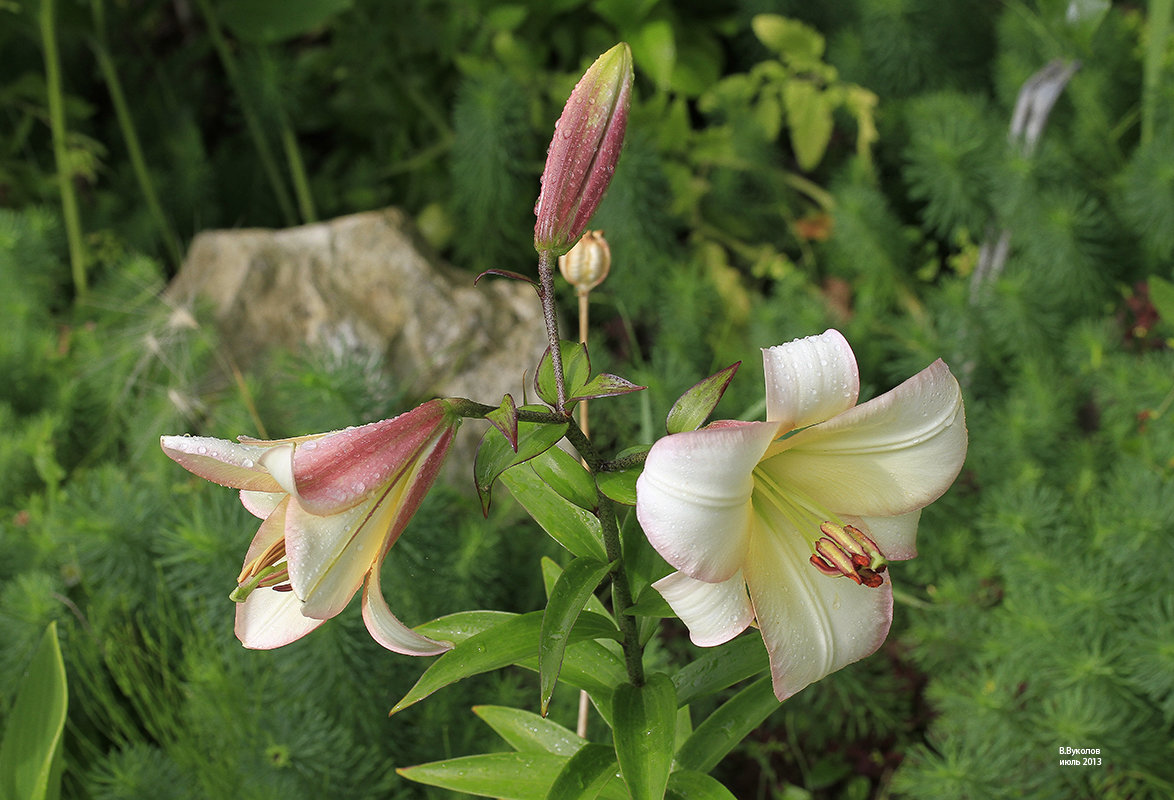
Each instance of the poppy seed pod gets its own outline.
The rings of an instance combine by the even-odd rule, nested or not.
[[[582,233],[600,201],[610,181],[620,153],[627,122],[633,76],[631,51],[626,43],[620,43],[599,57],[582,77],[571,94],[557,123],[541,181],[540,195],[536,204],[535,246],[538,251],[560,255],[568,251]]]
[[[603,282],[610,270],[611,258],[610,249],[602,231],[594,230],[587,232],[568,252],[558,258],[559,270],[564,278],[575,287],[579,294],[586,294]]]

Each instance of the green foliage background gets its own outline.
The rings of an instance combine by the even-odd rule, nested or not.
[[[715,774],[741,798],[1162,798],[1174,795],[1174,424],[1174,274],[1174,170],[1169,3],[836,0],[824,3],[561,0],[557,2],[302,0],[296,3],[33,0],[0,4],[0,116],[0,512],[0,721],[47,623],[57,621],[70,684],[64,797],[434,797],[394,775],[394,767],[496,747],[468,710],[474,703],[537,705],[537,679],[515,671],[468,680],[388,721],[386,711],[424,669],[420,662],[390,655],[369,640],[354,609],[287,649],[244,652],[232,636],[228,593],[255,523],[231,493],[190,478],[158,453],[157,435],[188,430],[227,437],[265,425],[274,437],[390,416],[415,402],[365,365],[292,353],[236,380],[210,327],[159,300],[186,241],[202,228],[285,225],[393,204],[409,210],[430,241],[460,268],[530,270],[532,209],[546,142],[564,98],[586,63],[619,39],[632,43],[638,77],[626,149],[595,225],[606,230],[615,261],[609,281],[593,294],[593,365],[649,386],[648,391],[593,406],[593,429],[604,447],[653,441],[674,398],[702,376],[745,359],[718,416],[761,417],[761,372],[753,349],[838,326],[855,346],[867,395],[882,392],[941,355],[963,382],[972,445],[959,483],[923,515],[919,558],[895,567],[898,602],[893,633],[881,652],[788,700]],[[466,608],[530,611],[543,603],[537,555],[557,553],[505,502],[484,522],[466,492],[438,489],[393,552],[388,602],[411,622]],[[1021,85],[1052,59],[1080,60],[1032,153],[1006,134]],[[65,160],[54,154],[43,26],[47,9],[61,65]],[[982,246],[1008,232],[1011,256],[995,281],[975,281]],[[697,653],[669,622],[656,659],[679,664]],[[61,174],[80,205],[80,231],[59,218]],[[1061,766],[1062,747],[1100,748],[1100,766]],[[69,241],[80,243],[89,290],[78,292]],[[571,724],[575,697],[560,693],[551,716]]]

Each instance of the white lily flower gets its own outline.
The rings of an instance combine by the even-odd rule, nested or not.
[[[435,399],[393,419],[333,432],[272,441],[241,437],[239,443],[206,437],[163,436],[160,443],[165,453],[184,468],[205,479],[240,490],[242,505],[262,521],[249,549],[232,598],[237,601],[235,632],[246,648],[274,649],[300,638],[343,610],[362,584],[362,614],[372,637],[389,650],[408,655],[433,656],[452,648],[450,643],[435,641],[408,628],[388,609],[379,584],[383,558],[402,532],[435,479],[461,420],[446,401]]]
[[[882,396],[857,406],[859,379],[855,357],[841,333],[832,331],[763,350],[768,422],[716,422],[703,429],[666,436],[652,447],[637,485],[637,516],[650,542],[677,571],[653,584],[687,626],[694,644],[715,647],[757,623],[769,654],[775,693],[781,701],[826,675],[874,652],[886,638],[892,618],[892,589],[883,576],[887,561],[913,558],[920,510],[946,492],[961,469],[968,446],[960,386],[941,359]]]

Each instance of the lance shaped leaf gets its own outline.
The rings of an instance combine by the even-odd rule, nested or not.
[[[666,428],[669,434],[695,430],[701,427],[717,405],[742,362],[739,361],[701,381],[681,395],[670,410],[666,420]]]
[[[617,757],[623,777],[633,800],[661,800],[665,792],[673,759],[676,725],[677,701],[672,681],[663,673],[655,673],[648,676],[644,685],[639,687],[626,683],[617,687],[613,700],[613,734]]]
[[[557,680],[570,634],[586,603],[611,568],[611,564],[581,558],[573,561],[556,581],[543,616],[539,641],[540,705],[542,715],[546,714]]]
[[[487,429],[475,458],[474,469],[475,482],[484,513],[488,513],[491,500],[492,485],[501,474],[511,467],[522,463],[543,453],[555,445],[564,435],[569,423],[548,424],[542,423],[518,422],[517,445],[515,449],[503,433],[495,427]]]
[[[63,765],[62,742],[68,703],[65,670],[57,636],[56,625],[54,621],[46,629],[25,674],[19,692],[8,716],[0,751],[0,796],[33,800],[50,800],[59,796],[60,780]]]
[[[529,464],[522,464],[501,474],[501,481],[534,520],[557,542],[574,555],[606,560],[606,551],[603,544],[600,522],[593,514],[575,505],[561,496],[537,475]]]
[[[770,676],[764,676],[740,691],[716,710],[696,728],[677,753],[677,763],[681,768],[705,772],[712,770],[742,739],[763,722],[780,705],[774,695]]]
[[[670,775],[666,800],[738,800],[722,783],[707,774],[689,770],[677,770]]]
[[[518,752],[543,752],[564,756],[572,756],[585,745],[585,741],[566,727],[526,710],[502,706],[475,706],[472,711],[487,724],[508,744]]]
[[[588,511],[592,511],[598,507],[598,494],[594,480],[591,475],[576,458],[560,448],[552,448],[531,460],[531,465],[535,473],[562,497],[579,507]]]
[[[617,769],[617,762],[614,750],[608,746],[592,743],[584,746],[568,761],[551,786],[544,800],[591,800],[597,797],[607,784],[615,778]],[[627,793],[622,793],[622,788],[617,782],[613,789],[621,791],[620,797],[625,797]]]
[[[684,705],[727,688],[746,679],[762,674],[770,668],[767,651],[760,636],[749,635],[739,637],[719,649],[711,650],[692,661],[672,676],[680,704]]]
[[[600,373],[592,378],[583,386],[573,391],[568,390],[568,401],[575,401],[621,395],[645,389],[646,387],[637,385],[621,377],[608,373]]]

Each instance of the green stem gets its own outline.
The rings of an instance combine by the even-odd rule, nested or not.
[[[292,129],[289,125],[285,113],[280,114],[282,140],[290,170],[298,205],[303,221],[309,223],[317,221],[317,215],[307,176],[295,135]]]
[[[563,366],[561,358],[560,340],[555,305],[553,273],[557,258],[550,250],[541,250],[539,254],[540,295],[548,336],[551,358],[557,393],[556,411],[566,417],[566,404],[567,394]]]
[[[92,46],[110,96],[136,178],[148,209],[163,238],[166,247],[175,264],[179,264],[182,259],[182,252],[179,242],[164,213],[144,158],[137,132],[107,42],[103,5],[101,0],[94,0],[93,11],[96,40]]]
[[[633,604],[629,582],[625,571],[619,532],[612,502],[605,499],[599,505],[596,515],[600,521],[607,558],[614,564],[611,575],[612,581],[612,603],[615,620],[622,635],[621,645],[630,682],[637,687],[644,685],[642,654],[635,617],[627,613]]]
[[[209,0],[197,0],[207,25],[209,35],[223,68],[239,99],[249,133],[287,225],[295,225],[297,218],[294,209],[259,118],[247,98],[235,61],[224,37],[217,18]]]
[[[39,20],[44,56],[50,124],[59,191],[61,196],[63,219],[66,229],[74,288],[80,298],[87,293],[86,258],[77,199],[72,182],[66,138],[66,127],[59,56],[55,37],[54,0],[41,0]]]

